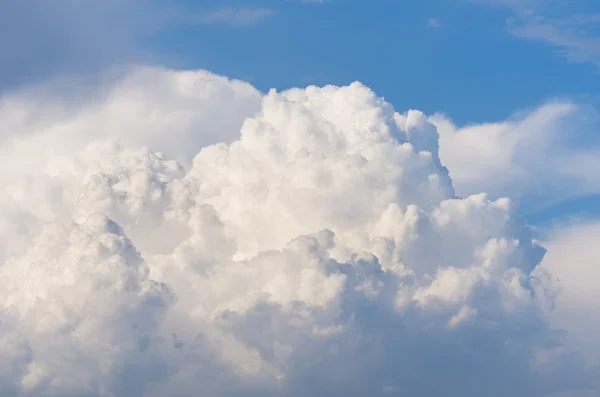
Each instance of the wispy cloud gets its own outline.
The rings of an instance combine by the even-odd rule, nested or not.
[[[588,62],[600,66],[600,14],[576,11],[572,2],[554,0],[475,0],[479,3],[506,7],[514,11],[514,16],[508,20],[509,32],[515,36],[527,39],[543,42],[558,48],[558,53],[571,62],[584,63]],[[575,5],[581,6],[584,2],[580,2]]]
[[[430,18],[427,20],[426,27],[431,28],[438,28],[441,26],[439,20],[436,18]]]
[[[579,63],[590,62],[600,66],[600,35],[595,35],[590,31],[594,25],[600,26],[600,16],[592,16],[585,18],[579,18],[551,19],[536,15],[522,23],[511,22],[510,27],[510,32],[516,36],[529,39],[541,41],[555,46],[559,48],[559,53],[570,61]]]
[[[236,26],[246,26],[258,23],[274,14],[273,10],[265,8],[243,8],[227,7],[214,10],[207,13],[198,15],[194,18],[194,22],[204,24],[224,24]]]

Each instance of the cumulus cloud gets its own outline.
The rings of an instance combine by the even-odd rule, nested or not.
[[[555,292],[549,276],[539,266],[545,252],[505,198],[490,200],[484,193],[457,198],[448,169],[440,162],[437,126],[419,111],[399,113],[363,85],[313,87],[259,95],[250,85],[205,73],[144,69],[132,71],[96,102],[73,109],[54,101],[40,103],[21,94],[4,98],[0,122],[3,167],[0,221],[0,357],[0,390],[4,395],[27,396],[213,396],[475,396],[541,396],[585,383],[591,377],[573,352],[563,350],[547,318]]]
[[[582,361],[588,371],[596,371],[600,364],[600,343],[597,336],[600,332],[600,294],[597,287],[597,282],[600,272],[597,258],[600,253],[596,242],[600,237],[600,223],[596,220],[572,219],[552,225],[547,231],[544,244],[548,251],[543,263],[543,268],[551,273],[556,279],[555,284],[559,291],[556,297],[554,309],[550,317],[550,323],[554,328],[562,330],[563,349],[573,351],[583,352]],[[600,389],[599,376],[592,378],[592,387],[552,394],[552,397],[594,397]]]
[[[524,213],[534,212],[568,199],[600,193],[600,181],[595,171],[600,165],[600,144],[588,138],[595,135],[600,125],[597,111],[592,108],[563,100],[546,103],[532,110],[513,115],[508,121],[457,126],[447,117],[441,114],[432,115],[429,120],[437,127],[440,135],[441,157],[443,163],[448,166],[455,187],[459,195],[468,195],[484,190],[493,198],[507,195],[517,202]]]
[[[600,223],[592,221],[573,221],[554,226],[549,233],[545,245],[548,249],[548,255],[544,262],[544,267],[554,275],[560,282],[561,293],[556,302],[557,306],[553,318],[557,327],[569,329],[567,336],[570,346],[587,352],[593,363],[600,364],[600,343],[597,337],[600,332],[600,294],[597,287],[597,281],[600,276],[600,269],[597,258],[600,253],[596,242],[600,236]]]
[[[49,157],[80,151],[93,140],[111,138],[117,138],[126,144],[134,146],[147,145],[185,164],[189,163],[201,147],[218,142],[229,142],[238,137],[243,120],[259,111],[261,104],[261,95],[253,86],[238,80],[232,80],[203,71],[176,72],[158,68],[142,67],[133,69],[113,82],[104,90],[97,90],[83,102],[78,96],[54,96],[55,92],[66,91],[59,83],[21,91],[0,98],[0,139],[2,143],[3,157],[10,156],[15,161],[24,160],[22,166],[41,166],[36,160],[46,162]],[[27,158],[26,153],[32,149],[35,144],[36,159]]]

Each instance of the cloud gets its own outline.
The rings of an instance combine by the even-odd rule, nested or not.
[[[312,87],[258,95],[252,87],[199,71],[180,72],[142,68],[115,82],[97,102],[73,108],[30,91],[4,97],[0,125],[8,126],[0,144],[3,166],[0,214],[1,281],[0,300],[0,391],[12,396],[193,396],[200,390],[211,396],[341,395],[346,396],[497,396],[516,395],[539,396],[588,384],[595,375],[572,351],[564,352],[549,323],[548,311],[554,296],[552,283],[538,265],[545,254],[507,199],[489,200],[484,193],[456,199],[448,171],[439,160],[438,131],[418,110],[401,114],[363,85]]]
[[[266,8],[233,8],[230,7],[226,8],[222,8],[211,11],[201,15],[196,19],[197,23],[208,24],[223,23],[236,26],[245,26],[255,24],[270,16],[274,15],[274,11]]]
[[[238,137],[243,120],[260,110],[261,94],[253,86],[238,80],[232,80],[204,71],[176,72],[161,68],[149,67],[137,67],[119,76],[103,88],[93,90],[84,100],[78,95],[56,97],[54,93],[67,91],[62,87],[70,82],[60,82],[20,91],[0,99],[0,140],[3,144],[4,155],[16,160],[34,145],[41,144],[36,148],[37,158],[47,162],[48,156],[65,155],[78,151],[94,139],[118,138],[129,145],[148,145],[185,164],[189,163],[202,146],[219,142],[229,142]],[[28,158],[22,167],[29,165],[42,166]],[[227,108],[221,103],[228,103]]]
[[[439,20],[436,18],[430,18],[427,20],[426,27],[431,28],[438,28],[441,26]]]
[[[526,1],[508,0],[476,0],[477,2],[508,7],[515,12],[514,17],[508,20],[509,30],[513,35],[527,39],[543,42],[558,48],[560,54],[570,61],[577,63],[591,63],[600,66],[600,37],[597,32],[600,21],[600,15],[585,9],[585,4],[574,4],[558,0],[530,0]],[[577,11],[577,6],[584,6],[584,11]]]
[[[577,349],[585,352],[589,366],[600,366],[600,345],[597,336],[600,332],[600,294],[597,287],[597,281],[600,276],[600,270],[597,259],[600,253],[596,243],[600,237],[600,223],[592,220],[572,220],[555,225],[548,232],[548,237],[545,245],[548,250],[548,254],[544,261],[544,267],[558,279],[561,292],[556,302],[556,308],[551,319],[554,326],[569,331],[565,336],[566,346],[571,349]]]
[[[458,127],[442,114],[433,115],[430,119],[437,127],[440,134],[440,155],[443,163],[448,166],[458,194],[468,195],[483,189],[492,197],[509,196],[520,204],[523,212],[535,212],[565,200],[587,195],[600,193],[600,181],[593,170],[600,166],[600,142],[589,141],[589,137],[595,134],[600,125],[597,111],[589,106],[579,105],[568,101],[560,100],[544,104],[532,110],[515,114],[507,121],[469,125]],[[551,159],[552,172],[548,172],[549,159]]]
[[[259,111],[261,106],[261,94],[247,83],[228,79],[203,71],[176,72],[158,68],[140,67],[111,82],[103,91],[95,90],[92,96],[84,101],[78,96],[56,97],[55,92],[63,92],[62,83],[22,91],[0,99],[0,152],[5,164],[14,165],[0,169],[0,182],[8,184],[15,181],[22,181],[13,187],[21,206],[30,206],[36,214],[21,219],[13,218],[18,222],[36,222],[21,230],[24,234],[0,248],[0,257],[4,248],[17,249],[31,230],[39,230],[41,222],[54,221],[62,214],[58,210],[64,184],[83,176],[87,169],[82,164],[96,158],[92,152],[84,159],[64,161],[75,153],[82,153],[90,142],[117,139],[123,144],[135,147],[148,146],[188,167],[197,152],[204,146],[220,142],[229,142],[237,138],[244,119]],[[38,180],[39,184],[26,182],[26,175],[42,175],[45,170],[53,177]],[[20,210],[6,206],[5,219],[18,215]],[[41,195],[37,198],[32,192]],[[39,205],[40,200],[47,204]]]
[[[573,19],[557,20],[548,19],[538,16],[529,20],[524,24],[520,25],[512,23],[509,30],[516,36],[548,43],[560,48],[559,53],[567,58],[570,62],[581,63],[589,62],[600,66],[600,36],[590,35],[585,29],[588,24],[598,24],[599,21],[598,16],[591,18],[585,18],[574,21]]]

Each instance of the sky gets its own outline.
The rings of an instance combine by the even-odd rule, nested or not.
[[[595,0],[320,0],[206,1],[110,0],[99,2],[29,0],[0,2],[0,181],[6,189],[0,196],[0,281],[0,355],[9,358],[0,368],[0,395],[36,396],[189,396],[202,385],[210,396],[288,395],[496,396],[587,397],[600,393],[600,311],[597,285],[600,223],[600,5]]]

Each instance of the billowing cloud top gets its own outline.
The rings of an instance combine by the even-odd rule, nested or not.
[[[505,199],[489,201],[484,193],[457,199],[447,170],[439,161],[437,128],[418,110],[400,114],[363,85],[313,87],[261,95],[249,85],[205,73],[145,69],[135,71],[115,85],[102,100],[67,109],[65,103],[33,104],[16,95],[3,100],[0,115],[2,163],[0,202],[0,395],[15,396],[428,396],[541,396],[559,389],[583,371],[560,348],[545,318],[553,295],[550,281],[536,268],[545,253]]]

